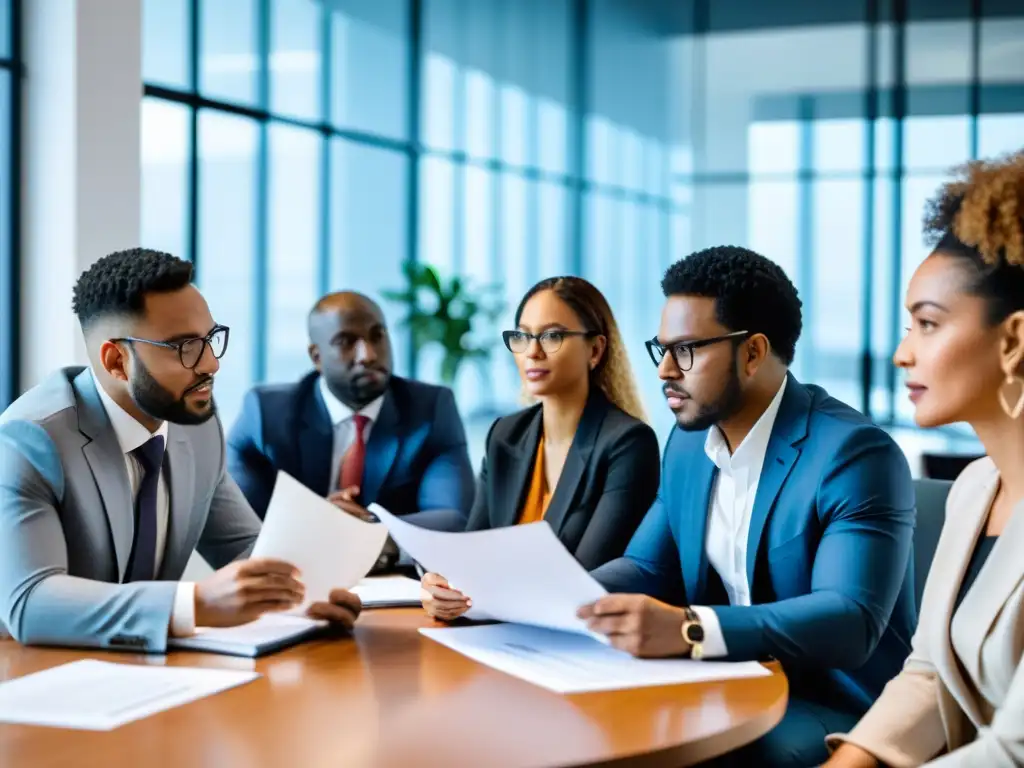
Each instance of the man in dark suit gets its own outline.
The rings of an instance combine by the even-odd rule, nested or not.
[[[779,659],[790,681],[790,700],[784,720],[769,734],[726,759],[728,765],[815,766],[826,760],[825,735],[852,726],[902,667],[916,622],[910,559],[914,521],[914,491],[907,461],[890,437],[861,414],[816,387],[802,385],[788,371],[802,326],[800,301],[791,282],[776,264],[746,249],[725,246],[697,253],[670,267],[662,283],[666,299],[658,335],[647,344],[678,426],[665,449],[659,494],[622,558],[593,571],[595,578],[615,593],[580,610],[594,629],[608,635],[612,644],[641,657],[686,656],[735,660]]]
[[[284,471],[350,514],[366,517],[366,506],[374,502],[415,524],[439,530],[462,530],[472,502],[474,483],[463,426],[450,389],[393,377],[391,346],[383,314],[375,302],[356,292],[343,292],[326,295],[316,303],[309,316],[309,354],[316,370],[295,384],[258,386],[246,395],[242,412],[229,435],[229,470],[258,514],[264,517],[279,469]],[[393,566],[397,552],[387,549],[378,571]]]

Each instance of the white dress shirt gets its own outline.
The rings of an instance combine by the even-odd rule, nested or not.
[[[731,454],[725,438],[716,426],[709,429],[705,443],[705,452],[718,469],[710,499],[705,547],[709,562],[720,576],[731,606],[751,606],[750,589],[746,569],[749,527],[762,469],[769,441],[786,386],[785,380],[769,405],[736,449]],[[716,614],[711,607],[693,606],[705,630],[704,656],[711,658],[727,655],[727,649]]]
[[[355,424],[352,417],[357,413],[366,416],[369,420],[363,431],[364,443],[368,442],[371,431],[380,413],[385,395],[379,396],[356,413],[331,393],[322,375],[318,381],[319,390],[328,412],[333,428],[334,434],[331,467],[330,492],[341,490],[337,486],[340,479],[340,463],[345,454],[356,438]]]
[[[96,387],[123,454],[132,495],[134,501],[138,493],[144,473],[141,463],[131,452],[145,444],[151,437],[163,436],[166,450],[169,426],[164,421],[153,434],[117,404],[96,380]],[[193,634],[195,630],[195,607],[194,598],[195,584],[191,582],[178,582],[169,630],[172,636],[184,636]],[[156,505],[157,523],[154,573],[158,573],[164,558],[170,506],[170,495],[166,480],[166,471],[162,466],[158,481]],[[134,507],[127,512],[131,517],[134,532]]]

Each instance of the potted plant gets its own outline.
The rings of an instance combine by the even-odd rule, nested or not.
[[[466,361],[473,361],[477,363],[486,379],[486,368],[494,341],[482,343],[474,340],[473,334],[482,322],[493,324],[506,309],[499,285],[475,287],[457,275],[444,282],[434,267],[420,262],[405,262],[401,267],[407,283],[402,290],[386,290],[381,293],[386,299],[403,304],[408,312],[401,325],[410,330],[414,352],[418,356],[427,345],[439,344],[443,350],[440,375],[445,386],[454,387],[459,372]]]

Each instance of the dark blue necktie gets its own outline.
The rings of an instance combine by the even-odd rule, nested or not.
[[[164,452],[164,437],[155,436],[138,448],[132,451],[133,456],[140,462],[143,474],[135,502],[135,531],[131,559],[129,564],[127,581],[146,581],[155,579],[155,570],[157,531],[157,493]]]

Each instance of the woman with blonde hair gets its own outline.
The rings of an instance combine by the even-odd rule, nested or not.
[[[494,422],[487,436],[485,457],[467,527],[469,532],[545,520],[566,547],[588,571],[621,555],[656,496],[660,473],[659,448],[655,433],[647,424],[621,336],[608,303],[598,289],[580,277],[556,277],[541,281],[526,293],[515,314],[515,329],[503,332],[504,343],[515,358],[527,397],[536,404]],[[430,616],[451,621],[470,608],[471,599],[449,586],[441,575],[428,573],[423,578],[422,602]]]
[[[904,370],[917,424],[926,428],[967,421],[985,447],[986,457],[967,466],[949,492],[944,526],[925,585],[918,627],[906,665],[851,732],[828,737],[834,753],[827,764],[833,768],[908,768],[912,766],[1008,768],[1024,766],[1024,533],[1024,241],[1024,151],[998,161],[972,163],[939,193],[926,218],[926,232],[937,245],[912,276],[906,301],[912,322],[895,355],[895,364]]]

